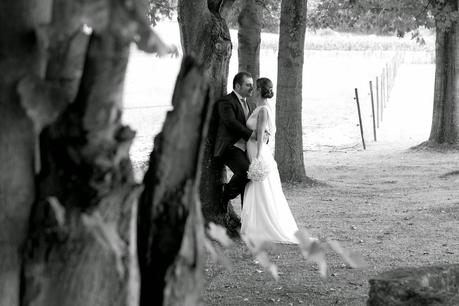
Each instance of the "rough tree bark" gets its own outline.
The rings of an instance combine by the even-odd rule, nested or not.
[[[40,196],[33,215],[26,257],[25,272],[26,287],[23,305],[125,305],[127,297],[127,281],[129,258],[125,244],[129,243],[129,229],[130,213],[136,187],[133,178],[128,151],[135,132],[121,125],[122,87],[130,46],[119,41],[109,32],[102,34],[92,34],[81,84],[76,100],[52,126],[43,133],[41,138],[43,159],[40,183]],[[119,241],[111,241],[98,231],[113,230],[112,234],[119,235]],[[49,197],[55,197],[61,204],[50,202]],[[106,250],[98,239],[107,240]],[[59,210],[66,214],[59,220]]]
[[[214,100],[226,93],[229,64],[232,48],[231,38],[227,24],[223,17],[230,8],[235,0],[180,0],[178,6],[178,18],[184,54],[193,56],[204,65],[205,74],[210,86],[210,99]],[[200,191],[203,214],[207,221],[211,221],[221,224],[225,224],[233,234],[237,234],[236,229],[237,217],[229,204],[228,215],[219,204],[222,192],[221,187],[225,174],[223,165],[213,158],[213,151],[217,129],[216,120],[211,120],[203,158],[203,165]]]
[[[19,1],[0,1],[0,72],[0,113],[2,118],[0,122],[0,305],[19,306],[20,269],[22,264],[21,259],[21,251],[26,239],[28,228],[28,220],[35,196],[34,171],[34,156],[35,136],[32,122],[20,104],[20,99],[16,89],[17,84],[22,77],[27,74],[39,74],[44,61],[40,56],[38,48],[34,42],[34,13],[31,8],[34,3],[38,9],[42,6],[36,1],[17,0]]]
[[[307,0],[283,0],[281,6],[279,45],[277,86],[276,107],[276,120],[277,130],[275,138],[275,158],[278,164],[281,180],[285,182],[304,182],[308,180],[305,170],[303,152],[302,125],[302,93],[304,53],[304,45],[306,25],[306,18]]]
[[[262,13],[262,8],[258,0],[245,0],[241,12],[238,18],[238,23],[239,27],[238,32],[238,55],[239,71],[246,71],[252,74],[254,81],[259,78],[260,72],[260,45],[261,41]]]
[[[76,2],[70,0],[54,1],[15,1],[0,2],[0,70],[0,112],[3,117],[0,124],[0,242],[0,304],[9,306],[24,305],[122,305],[127,304],[127,268],[129,261],[125,246],[129,241],[128,228],[132,204],[139,189],[133,181],[128,152],[134,133],[128,128],[121,125],[122,92],[130,42],[134,40],[142,49],[162,54],[171,50],[159,41],[150,28],[145,16],[146,4],[139,0],[127,3],[123,0]],[[90,43],[88,33],[83,33],[83,24],[92,28]]]
[[[154,150],[150,157],[149,168],[144,178],[145,189],[139,201],[138,222],[138,253],[141,281],[140,305],[201,305],[200,295],[204,281],[203,268],[205,256],[203,252],[204,230],[198,191],[201,174],[201,164],[213,101],[209,96],[209,89],[203,70],[191,58],[185,57],[177,81],[172,102],[174,109],[168,114],[161,133],[155,139]]]
[[[452,24],[449,28],[443,28],[437,25],[436,38],[436,65],[434,95],[434,102],[432,123],[429,144],[434,144],[459,145],[459,86],[458,82],[459,76],[459,22],[453,19]],[[446,3],[451,6],[457,12],[458,5],[456,0],[450,0]]]

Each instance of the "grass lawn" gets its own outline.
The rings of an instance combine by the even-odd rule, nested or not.
[[[384,151],[335,152],[331,153],[315,152],[307,154],[307,168],[309,175],[325,183],[325,186],[305,188],[301,186],[284,186],[286,196],[300,228],[306,229],[313,235],[322,239],[328,238],[337,240],[345,247],[360,252],[369,263],[369,268],[356,270],[346,267],[341,258],[331,250],[327,250],[327,258],[329,265],[329,275],[327,279],[320,278],[316,265],[308,263],[302,258],[297,247],[281,245],[270,251],[270,257],[278,266],[281,278],[277,282],[257,265],[245,246],[239,242],[226,252],[233,265],[233,271],[228,271],[220,265],[209,260],[206,268],[208,287],[204,293],[206,305],[265,305],[269,304],[286,305],[364,305],[368,297],[368,279],[380,272],[400,267],[450,263],[456,263],[459,255],[459,235],[458,176],[442,177],[440,176],[458,168],[459,157],[457,153],[413,152],[405,150],[393,151],[389,149]]]

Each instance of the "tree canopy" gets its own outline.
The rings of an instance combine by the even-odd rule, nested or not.
[[[256,0],[262,8],[262,31],[267,32],[279,32],[279,27],[281,0]],[[236,0],[233,6],[233,10],[231,12],[228,17],[228,24],[230,28],[238,28],[238,17],[242,9],[245,0]]]
[[[406,33],[413,31],[417,35],[416,30],[420,27],[425,27],[430,29],[439,27],[443,29],[450,27],[453,21],[458,19],[458,15],[454,1],[444,0],[389,0],[385,1],[371,0],[321,0],[315,7],[310,10],[308,17],[308,26],[315,29],[322,28],[330,28],[338,31],[383,34],[396,34],[403,37]]]
[[[174,13],[176,12],[177,8],[177,4],[175,0],[149,0],[148,15],[150,22],[152,25],[156,25],[159,21],[165,18],[171,19]]]
[[[400,36],[421,26],[425,26],[429,28],[433,27],[433,20],[432,16],[429,12],[429,1],[409,0],[390,0],[386,1],[368,0],[323,0],[309,13],[308,24],[310,28],[329,28],[341,31],[350,32],[360,32],[380,34],[391,34],[396,33]]]

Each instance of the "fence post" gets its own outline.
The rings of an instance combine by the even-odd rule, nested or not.
[[[370,89],[371,105],[372,107],[372,111],[373,129],[374,139],[375,143],[377,141],[376,128],[376,122],[374,105],[373,88],[372,81],[370,79],[369,83]]]
[[[390,102],[389,101],[390,94],[391,88],[390,89],[391,83],[390,85],[389,68],[390,68],[388,63],[386,63],[386,93],[386,103]]]
[[[361,114],[359,101],[358,94],[358,90],[359,89],[355,88],[355,98],[357,106],[358,112],[359,121],[361,136],[363,147],[364,150],[366,150],[366,147],[364,138],[362,122],[361,118]]]
[[[383,78],[383,74],[381,74],[380,81],[380,85],[381,99],[380,103],[381,111],[381,122],[383,122],[384,115],[383,117],[384,109],[384,87]]]
[[[380,109],[379,92],[379,79],[377,75],[376,78],[376,83],[375,81],[376,89],[376,97],[377,109],[377,128],[379,128],[380,114]]]
[[[383,104],[385,110],[387,103],[387,85],[386,70],[384,66],[383,73],[383,78],[382,76],[383,82]]]

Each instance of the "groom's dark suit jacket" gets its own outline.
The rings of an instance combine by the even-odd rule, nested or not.
[[[241,138],[247,141],[250,137],[253,131],[246,127],[246,120],[241,103],[235,93],[231,91],[231,93],[219,99],[216,103],[216,113],[218,117],[218,124],[217,133],[214,150],[214,156],[217,157],[222,155],[228,147],[233,145]],[[249,116],[256,106],[253,103],[247,102],[249,110]]]

